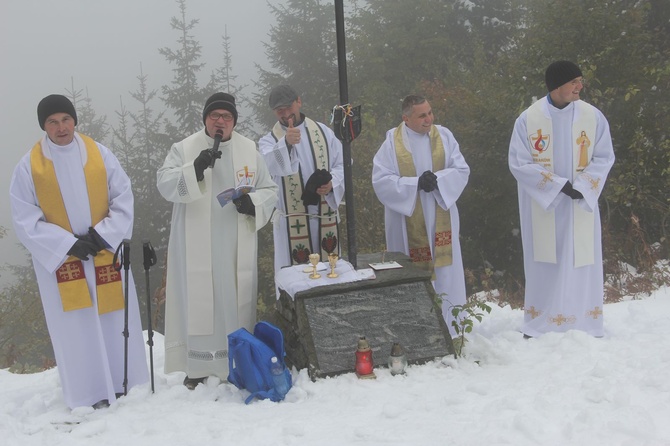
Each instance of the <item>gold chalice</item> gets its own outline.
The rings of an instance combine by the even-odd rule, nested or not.
[[[336,278],[339,276],[335,271],[336,264],[338,259],[338,255],[334,253],[330,253],[328,257],[329,265],[330,265],[331,271],[327,276],[329,278]]]
[[[320,260],[320,255],[318,254],[310,254],[309,257],[310,262],[313,266],[313,273],[308,277],[311,279],[317,279],[321,277],[321,275],[317,273],[317,266]]]

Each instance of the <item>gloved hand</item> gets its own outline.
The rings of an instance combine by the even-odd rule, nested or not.
[[[233,204],[234,203],[238,212],[242,214],[250,215],[251,216],[255,216],[255,206],[251,198],[248,194],[244,194],[239,197],[233,200]]]
[[[71,247],[67,254],[71,256],[75,256],[81,260],[88,260],[88,255],[97,256],[98,250],[96,244],[89,240],[82,238],[78,238],[76,242]]]
[[[320,201],[320,196],[315,192],[318,188],[328,183],[332,180],[332,176],[326,169],[317,169],[309,178],[303,188],[303,192],[301,199],[305,206],[318,204]]]
[[[419,188],[426,192],[431,192],[438,188],[437,179],[436,175],[432,171],[427,170],[419,177],[418,184]]]
[[[216,159],[220,159],[222,154],[219,150],[215,151],[212,149],[206,149],[201,151],[197,158],[194,161],[194,167],[197,181],[202,181],[204,178],[204,170],[208,167],[213,166]]]
[[[91,241],[97,246],[98,250],[98,252],[109,247],[109,246],[99,234],[93,227],[89,227],[88,236],[90,240]],[[82,237],[77,237],[80,238]]]
[[[570,181],[567,181],[561,190],[561,192],[562,192],[567,195],[574,200],[576,199],[580,199],[584,198],[582,193],[577,190],[574,189]]]

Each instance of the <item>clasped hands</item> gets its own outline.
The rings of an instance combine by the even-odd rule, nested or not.
[[[568,180],[560,191],[567,195],[572,199],[574,200],[576,199],[580,199],[584,198],[583,194],[577,190],[573,188],[573,187],[570,181]]]
[[[77,239],[70,249],[67,254],[78,258],[85,261],[88,260],[88,255],[96,256],[99,252],[107,247],[106,243],[93,227],[89,227],[88,233],[81,235],[74,235]]]
[[[437,178],[435,174],[427,169],[419,178],[418,183],[418,187],[422,190],[429,193],[433,191],[438,188]]]

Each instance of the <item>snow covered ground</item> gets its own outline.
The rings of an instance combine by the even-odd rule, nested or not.
[[[64,405],[56,369],[30,375],[16,375],[0,369],[0,443],[7,446],[30,445],[166,446],[171,445],[500,445],[670,445],[670,288],[662,288],[648,298],[606,305],[604,310],[606,337],[597,339],[576,331],[524,340],[520,332],[522,310],[496,307],[475,328],[466,347],[466,358],[445,358],[420,366],[410,366],[405,376],[391,376],[387,369],[378,368],[376,380],[359,380],[352,374],[312,382],[305,371],[294,371],[294,385],[284,402],[257,401],[244,406],[245,393],[226,383],[209,381],[190,392],[182,384],[183,374],[164,375],[162,336],[155,336],[156,393],[152,395],[149,385],[137,388],[107,409],[77,408],[73,412]],[[375,356],[376,363],[384,363],[387,358]]]

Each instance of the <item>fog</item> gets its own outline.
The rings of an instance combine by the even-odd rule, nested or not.
[[[0,240],[0,265],[27,263],[25,250],[20,249],[12,227],[8,191],[12,170],[19,160],[43,134],[37,122],[36,107],[41,98],[53,93],[68,95],[72,88],[87,94],[98,117],[105,115],[108,124],[116,125],[116,111],[120,109],[120,99],[132,112],[135,105],[128,92],[137,90],[141,64],[150,90],[158,90],[172,80],[172,68],[157,50],[164,47],[175,48],[178,33],[169,26],[171,18],[180,16],[179,6],[175,0],[119,0],[112,2],[77,0],[46,1],[42,0],[3,0],[0,9],[0,109],[2,162],[0,166],[0,225],[8,230],[8,235]],[[228,0],[189,0],[186,5],[187,20],[198,19],[198,24],[192,33],[202,47],[202,62],[207,63],[200,73],[205,81],[215,66],[207,61],[221,60],[222,38],[226,29],[230,40],[233,74],[245,85],[258,76],[254,63],[266,67],[262,41],[267,41],[267,31],[274,18],[264,0],[242,2]],[[0,272],[0,287],[10,279],[7,272]],[[152,105],[158,110],[163,103],[156,99]]]

